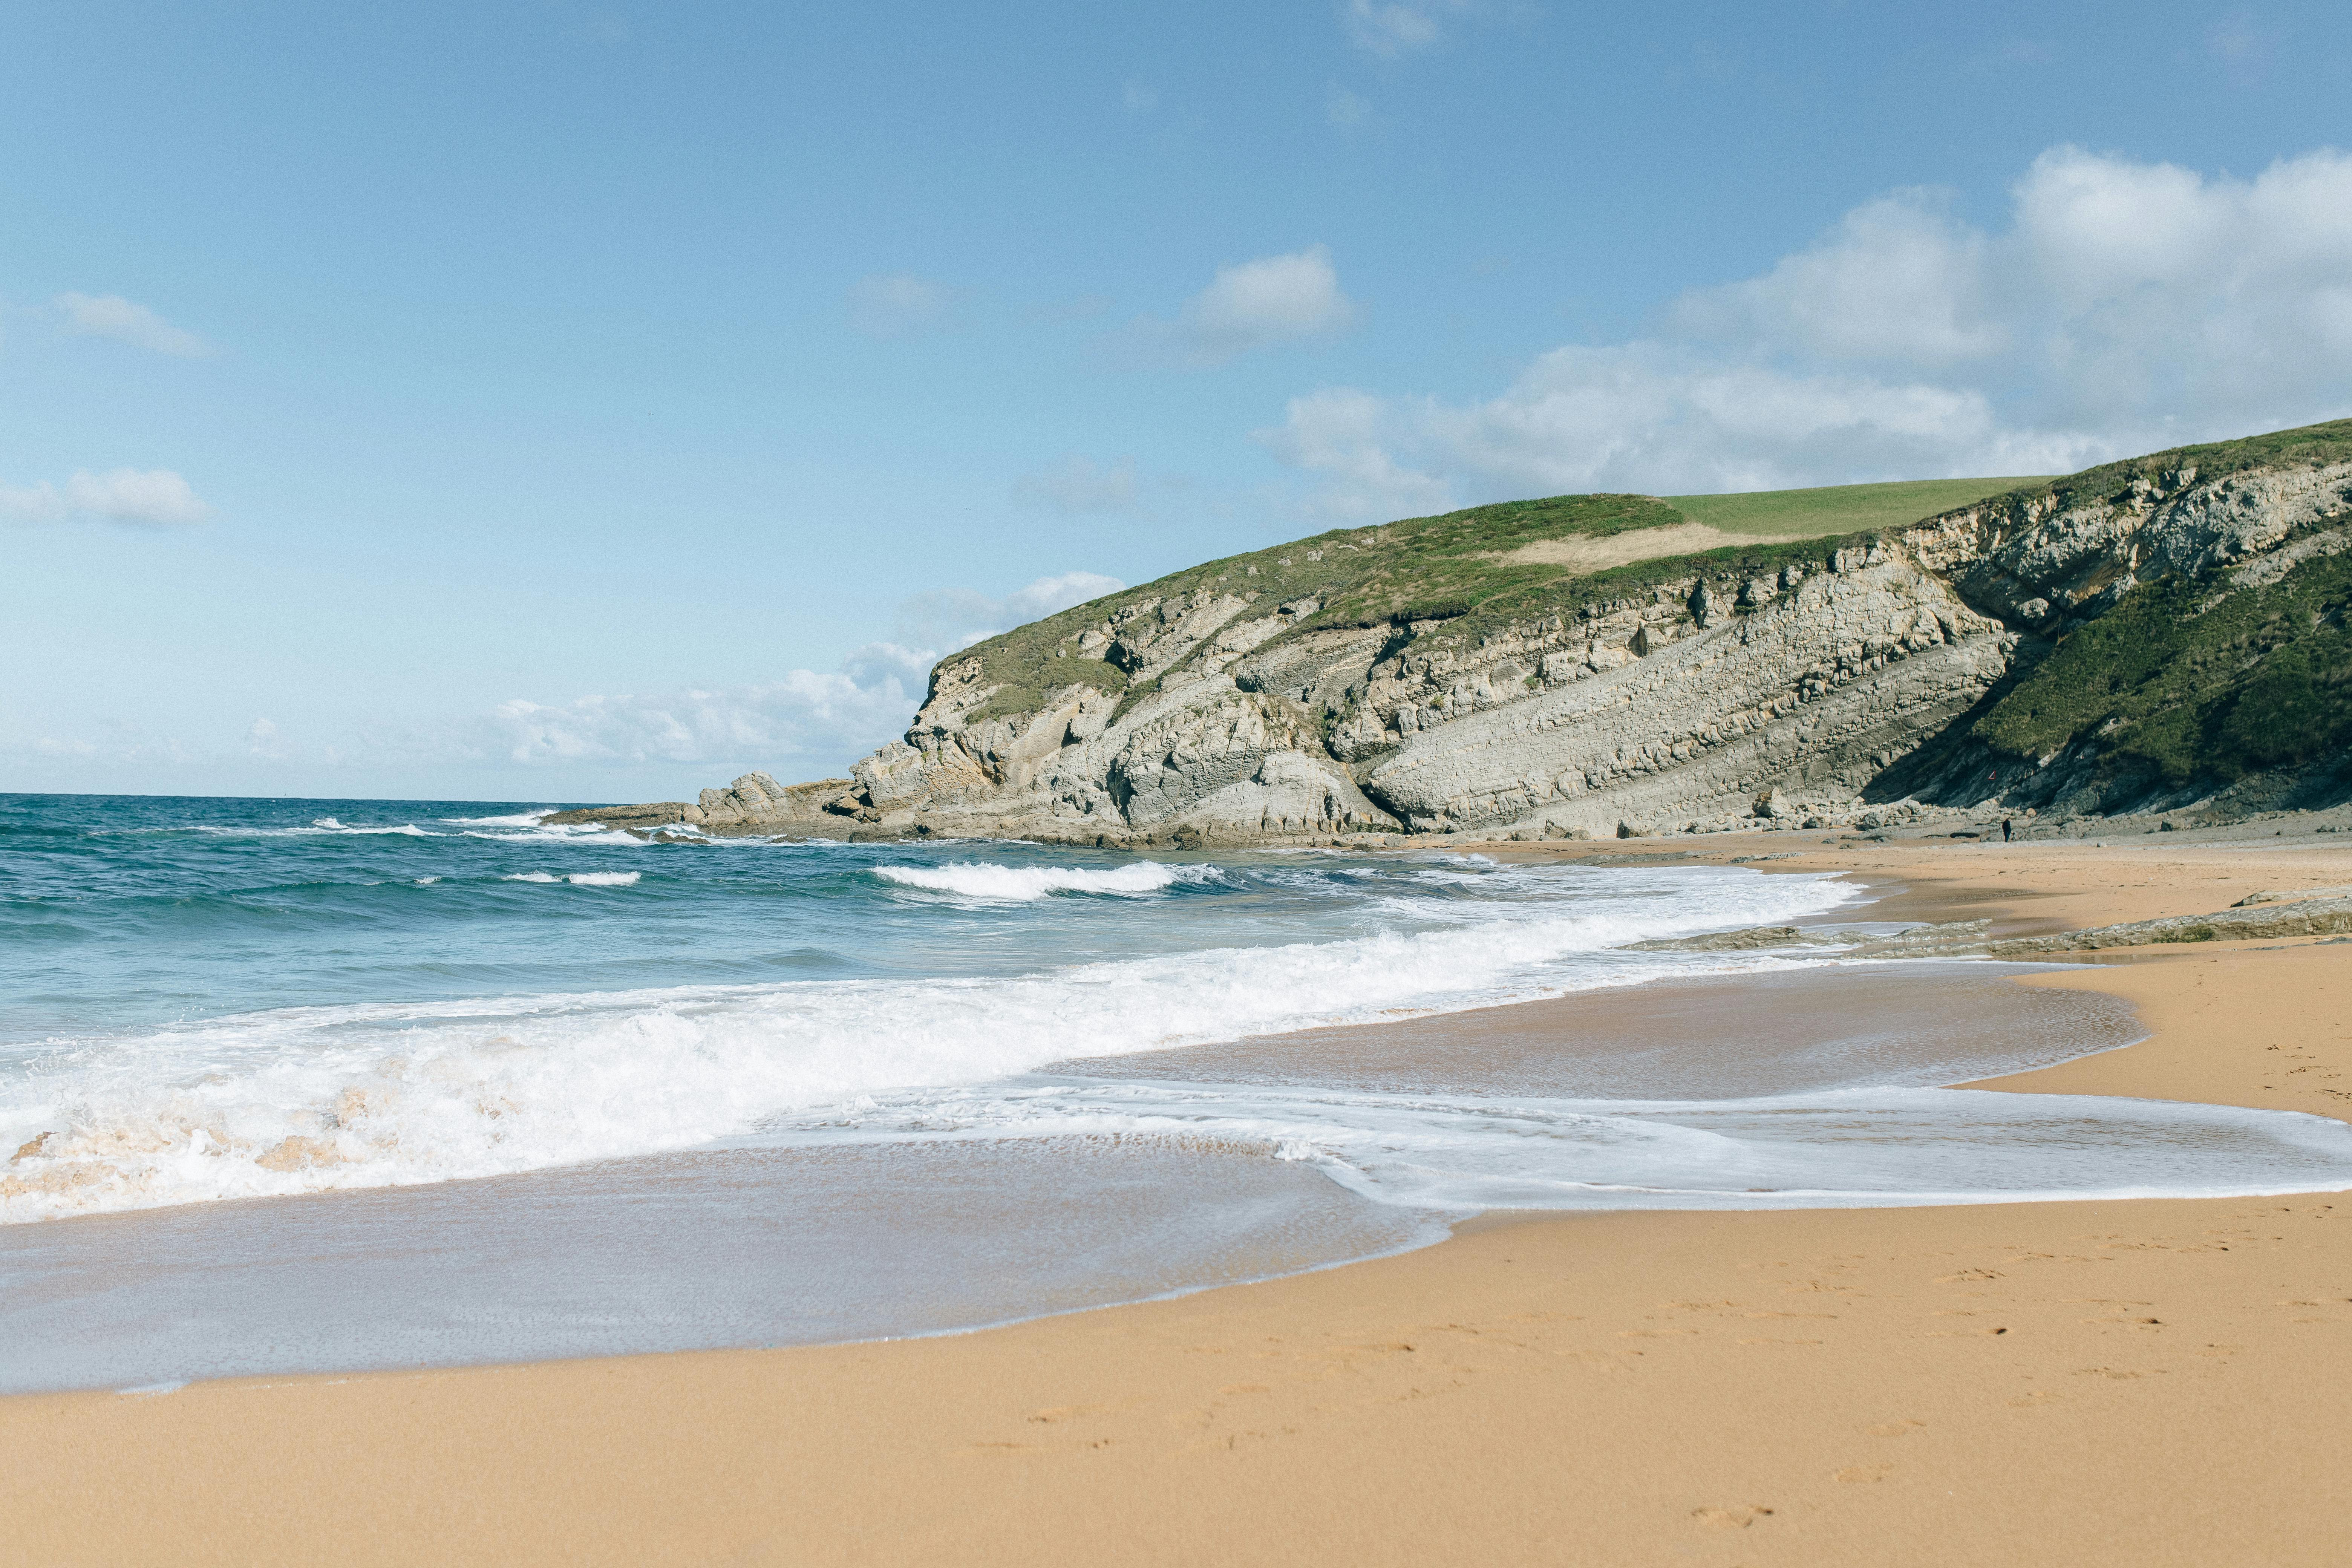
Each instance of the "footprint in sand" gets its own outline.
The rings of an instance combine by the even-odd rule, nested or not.
[[[1691,1517],[1702,1526],[1717,1529],[1748,1529],[1759,1519],[1772,1516],[1775,1511],[1772,1508],[1761,1505],[1706,1506],[1693,1510]]]

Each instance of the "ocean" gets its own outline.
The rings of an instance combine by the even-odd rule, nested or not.
[[[1310,1268],[1424,1244],[1487,1208],[1773,1207],[2316,1190],[2352,1184],[2352,1129],[2315,1118],[2208,1106],[1984,1093],[1942,1086],[2127,1044],[2133,1021],[2106,998],[2007,986],[2018,965],[1853,963],[1827,949],[1719,953],[1630,950],[1641,941],[1790,921],[1876,931],[1864,893],[1845,880],[1736,868],[1534,863],[1440,851],[1121,855],[1012,842],[862,845],[631,835],[544,824],[545,804],[0,796],[0,1389],[133,1384],[231,1373],[358,1368],[934,1332]]]

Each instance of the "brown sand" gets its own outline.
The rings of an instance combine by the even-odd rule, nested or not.
[[[1436,1248],[1322,1273],[939,1340],[794,1351],[711,1352],[419,1373],[226,1382],[152,1397],[82,1394],[0,1400],[0,1560],[28,1563],[1025,1563],[1982,1564],[2344,1563],[2352,1548],[2352,1196],[1769,1214],[1635,1214],[1486,1221]],[[2290,943],[2131,952],[2030,984],[2101,987],[2137,1004],[2154,1037],[1998,1087],[2156,1096],[2352,1114],[2352,945]],[[1822,860],[2067,926],[2219,908],[2254,889],[2352,882],[2352,854],[2038,846],[1885,847]]]

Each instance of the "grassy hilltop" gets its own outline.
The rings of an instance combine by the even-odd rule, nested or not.
[[[982,714],[1013,714],[1034,710],[1049,692],[1077,681],[1120,692],[1129,688],[1125,673],[1098,660],[1076,657],[1076,636],[1130,605],[1211,589],[1273,595],[1274,604],[1313,598],[1321,605],[1292,636],[1335,627],[1444,621],[1427,635],[1439,646],[1475,637],[1507,619],[1632,592],[1693,556],[1745,569],[1773,570],[1791,555],[1823,556],[1819,542],[1912,521],[2007,490],[2047,483],[2040,479],[1990,478],[1897,482],[1738,494],[1665,498],[1605,493],[1511,501],[1323,534],[1192,567],[984,640],[953,657],[979,657],[1001,689]],[[1534,545],[1615,543],[1616,564],[1525,558]]]
[[[1080,652],[1078,636],[1130,605],[1205,591],[1255,595],[1265,605],[1316,601],[1287,638],[1337,627],[1411,626],[1419,645],[1467,647],[1503,624],[1646,595],[1654,584],[1704,570],[1743,576],[1769,574],[1793,559],[1818,564],[1843,542],[1984,502],[2022,528],[2033,518],[2127,500],[2135,481],[2195,466],[2198,484],[2252,469],[2304,468],[2352,461],[2352,419],[2229,441],[2174,448],[2063,476],[1941,479],[1712,496],[1571,495],[1505,502],[1318,535],[1197,565],[988,639],[954,657],[981,658],[998,691],[981,715],[1028,713],[1073,681],[1139,697],[1122,669]],[[2266,583],[2238,588],[2218,579],[2145,581],[2097,619],[2068,627],[2052,645],[2029,638],[2019,668],[1988,705],[1948,736],[2016,763],[2096,748],[2102,772],[2139,773],[2177,784],[2321,763],[2352,750],[2352,555],[2315,548]],[[2302,532],[2341,526],[2331,517]]]

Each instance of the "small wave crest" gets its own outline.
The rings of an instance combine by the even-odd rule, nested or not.
[[[1154,893],[1178,884],[1196,884],[1216,879],[1220,874],[1213,867],[1175,867],[1146,861],[1108,869],[1055,867],[1013,867],[986,863],[961,863],[933,868],[877,867],[874,875],[886,882],[931,892],[1000,901],[1031,901],[1058,893],[1102,894],[1131,897]]]
[[[392,836],[415,837],[446,837],[412,824],[349,826],[331,816],[316,817],[309,826],[227,826],[203,824],[127,829],[136,835],[159,835],[190,833],[217,837],[257,838],[305,837],[326,836]]]
[[[645,841],[627,833],[593,825],[510,825],[499,830],[485,830],[479,826],[465,828],[462,837],[500,843],[552,843],[612,845],[641,847]]]
[[[595,871],[573,873],[561,876],[541,871],[530,871],[505,875],[501,880],[545,884],[563,882],[577,886],[600,887],[617,887],[635,885],[643,874],[636,871]]]

